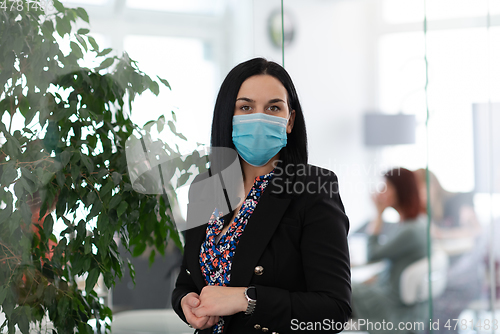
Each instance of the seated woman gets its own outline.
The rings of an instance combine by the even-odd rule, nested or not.
[[[473,193],[455,193],[447,191],[443,188],[435,175],[429,171],[430,200],[432,219],[431,232],[432,236],[449,255],[455,257],[450,259],[454,262],[458,259],[458,255],[469,251],[473,248],[475,239],[480,233],[481,228],[473,207]],[[421,199],[421,212],[427,214],[427,178],[425,169],[419,169],[414,172],[416,177]]]
[[[416,308],[402,304],[400,297],[400,277],[405,268],[411,264],[426,256],[427,243],[426,238],[426,223],[425,216],[420,216],[420,200],[414,173],[404,168],[394,168],[384,175],[386,188],[372,197],[377,210],[377,215],[368,225],[366,231],[369,235],[367,250],[367,258],[369,262],[387,260],[388,264],[386,270],[373,279],[361,284],[352,285],[352,299],[353,317],[357,319],[363,319],[372,323],[385,321],[394,323],[394,329],[389,332],[401,333],[396,328],[398,323],[402,321],[418,321],[412,317]],[[379,236],[383,226],[382,214],[387,207],[392,207],[400,214],[400,221],[397,226],[391,230],[384,244]],[[369,326],[359,330],[367,330],[371,333],[384,333],[388,330],[372,330]]]

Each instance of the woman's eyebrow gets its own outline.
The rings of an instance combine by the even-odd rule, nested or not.
[[[249,98],[245,97],[240,97],[239,99],[238,97],[236,101],[243,100],[241,101],[251,102],[255,102],[255,101]]]
[[[246,97],[240,97],[239,99],[238,97],[236,101],[244,101],[252,103],[256,102],[254,100]],[[268,103],[276,103],[280,102],[285,103],[285,101],[279,98],[275,98],[268,101]]]

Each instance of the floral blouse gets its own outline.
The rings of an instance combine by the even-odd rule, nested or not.
[[[249,219],[274,173],[274,170],[267,174],[256,178],[252,187],[238,213],[234,220],[225,234],[221,236],[218,236],[224,228],[224,214],[216,208],[213,213],[209,221],[206,232],[206,238],[204,242],[201,246],[199,260],[203,276],[207,285],[229,286],[230,282],[232,262],[236,249],[237,245]],[[222,333],[224,324],[224,320],[221,316],[219,322],[213,327],[213,333]],[[230,214],[225,218],[231,219]]]

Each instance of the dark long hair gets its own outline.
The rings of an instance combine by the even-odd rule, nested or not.
[[[420,209],[420,200],[418,187],[415,174],[407,169],[400,167],[386,172],[384,176],[388,182],[389,182],[394,186],[397,199],[397,205],[404,215],[405,219],[414,219],[419,215]]]
[[[306,131],[304,118],[296,90],[290,76],[282,66],[274,62],[261,58],[255,58],[242,63],[232,69],[226,77],[222,84],[215,104],[212,127],[211,140],[212,147],[226,147],[235,149],[232,139],[232,122],[237,95],[243,82],[250,77],[256,75],[270,75],[279,80],[283,85],[287,91],[288,99],[288,103],[290,110],[295,110],[295,118],[293,130],[290,134],[287,134],[287,146],[280,151],[280,160],[282,160],[284,165],[291,163],[294,164],[306,164],[308,160]]]

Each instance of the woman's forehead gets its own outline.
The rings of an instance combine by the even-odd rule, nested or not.
[[[286,89],[280,81],[274,77],[270,75],[256,75],[250,77],[243,82],[238,93],[238,97],[250,97],[255,96],[260,97],[281,98],[286,101],[287,93]]]

